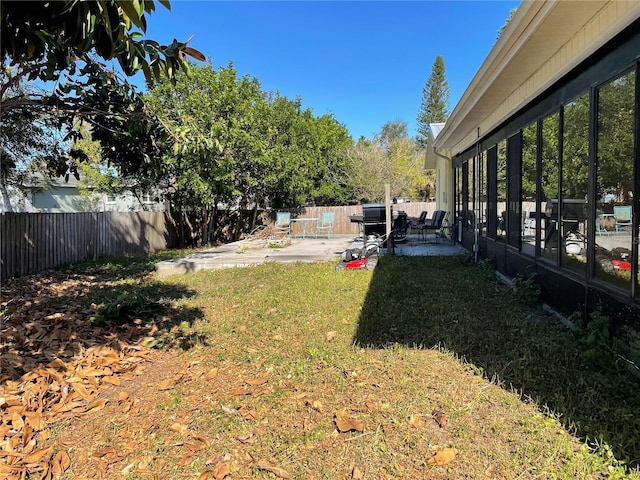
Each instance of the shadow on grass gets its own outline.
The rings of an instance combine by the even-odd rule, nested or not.
[[[92,346],[108,346],[117,351],[134,348],[139,343],[149,346],[162,346],[188,349],[197,344],[205,344],[205,338],[193,332],[192,324],[204,315],[203,310],[184,305],[181,301],[195,295],[194,291],[178,285],[153,281],[151,275],[155,268],[155,263],[177,253],[165,252],[159,254],[123,257],[94,261],[6,281],[2,286],[0,342],[1,359],[0,380],[15,380],[39,365],[46,365],[56,359],[69,362]]]
[[[584,440],[597,444],[604,442],[610,446],[617,458],[637,467],[640,463],[640,388],[638,380],[618,362],[619,358],[603,344],[598,348],[583,342],[584,337],[573,333],[538,308],[519,303],[509,288],[496,283],[493,270],[468,264],[463,257],[383,257],[375,270],[360,317],[354,341],[363,347],[378,348],[399,344],[412,348],[444,347],[477,368],[489,379],[495,378],[552,411],[566,427]]]

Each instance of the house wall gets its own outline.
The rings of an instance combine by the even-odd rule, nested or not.
[[[32,194],[32,205],[38,211],[50,213],[63,213],[82,212],[89,211],[87,205],[83,202],[83,198],[75,188],[52,187],[52,188]]]
[[[0,213],[13,212],[32,212],[36,211],[31,202],[31,196],[26,197],[22,192],[12,185],[7,185],[0,193]],[[7,201],[11,207],[6,206]]]
[[[436,160],[436,205],[438,210],[444,210],[450,212],[451,218],[453,218],[454,206],[452,201],[453,199],[453,175],[451,165],[451,159],[439,157]]]
[[[35,211],[46,213],[69,213],[92,212],[126,212],[149,211],[164,211],[164,203],[144,200],[142,204],[134,195],[126,193],[111,198],[104,194],[97,194],[90,197],[81,195],[77,188],[69,186],[55,186],[50,188],[31,194],[31,202]]]
[[[640,75],[640,19],[631,25],[521,109],[510,114],[507,119],[485,135],[480,135],[468,149],[453,156],[453,167],[457,193],[455,210],[462,225],[462,245],[471,250],[479,249],[479,257],[493,259],[498,270],[510,276],[535,273],[542,287],[543,299],[568,314],[575,312],[586,314],[601,308],[611,319],[614,332],[626,339],[636,339],[633,347],[640,347],[637,333],[640,329],[640,199]],[[632,224],[618,229],[607,228],[606,222],[619,220],[613,216],[617,205],[632,209]],[[487,178],[484,186],[474,172],[479,159],[486,161]],[[529,202],[526,191],[527,167],[533,173],[534,203]],[[534,212],[533,234],[526,233],[524,211]],[[481,220],[477,225],[465,221],[465,213],[469,209]],[[626,266],[616,266],[610,259],[621,260]],[[507,222],[504,229],[499,227],[501,218]]]

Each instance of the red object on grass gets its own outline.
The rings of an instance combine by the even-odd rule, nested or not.
[[[366,268],[366,260],[365,258],[361,258],[359,259],[353,260],[346,263],[345,268],[350,269],[359,269]]]
[[[612,260],[612,262],[614,269],[623,270],[630,270],[632,265],[628,262],[621,260],[614,259],[616,260]]]

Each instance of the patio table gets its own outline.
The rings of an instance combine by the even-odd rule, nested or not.
[[[301,233],[300,231],[300,227],[297,227],[297,235],[300,236],[300,232],[303,240],[307,235],[307,225],[311,222],[317,222],[319,218],[297,218],[295,219],[291,219],[292,224],[293,223],[297,223],[301,224],[302,228],[302,232]],[[292,228],[292,236],[296,236]]]
[[[596,234],[606,234],[615,233],[606,229],[606,223],[608,218],[615,218],[613,213],[602,213],[598,215],[598,220],[596,223]]]

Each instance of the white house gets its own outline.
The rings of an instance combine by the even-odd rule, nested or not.
[[[640,216],[640,82],[640,2],[620,0],[564,1],[523,1],[439,132],[434,132],[434,152],[428,152],[427,165],[436,167],[445,184],[439,183],[438,208],[448,209],[455,217],[457,239],[480,258],[492,259],[500,271],[510,276],[534,272],[542,288],[543,299],[566,313],[587,312],[600,308],[615,320],[613,328],[621,333],[631,325],[640,330],[640,279],[639,272]]]
[[[34,174],[24,185],[21,189],[14,187],[8,186],[6,192],[13,212],[42,213],[104,212],[109,211],[127,212],[140,211],[164,211],[164,204],[158,195],[146,194],[138,198],[132,192],[126,192],[116,195],[97,193],[90,195],[81,195],[77,178],[70,176],[66,180],[62,176],[48,181],[42,174]],[[0,204],[1,214],[9,211],[5,201],[4,194],[0,192],[3,197]]]

